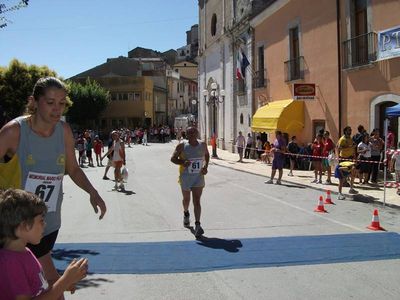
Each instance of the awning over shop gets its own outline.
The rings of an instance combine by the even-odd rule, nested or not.
[[[254,132],[273,132],[276,130],[293,134],[302,130],[304,126],[304,101],[296,101],[292,99],[287,100],[273,101],[264,106],[260,107],[253,116],[252,125],[251,127]]]

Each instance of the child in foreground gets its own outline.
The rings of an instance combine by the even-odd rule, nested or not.
[[[44,216],[47,211],[46,204],[38,197],[31,193],[16,189],[9,189],[4,191],[0,190],[0,283],[1,299],[5,300],[46,299],[57,299],[63,296],[63,292],[73,288],[74,284],[86,277],[88,267],[88,263],[87,259],[82,259],[72,261],[65,271],[63,275],[55,282],[53,286],[49,286],[42,268],[39,262],[29,249],[26,247],[27,243],[38,244],[41,240],[45,225]]]

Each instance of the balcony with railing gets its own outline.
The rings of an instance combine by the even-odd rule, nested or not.
[[[305,71],[304,64],[304,58],[305,57],[302,56],[295,58],[288,61],[284,62],[285,70],[285,81],[288,82],[297,80],[302,79],[304,79],[304,69]]]
[[[377,59],[377,34],[374,32],[370,32],[350,39],[343,42],[343,68],[348,69],[370,64]]]
[[[264,69],[257,71],[254,72],[253,79],[253,84],[255,88],[262,88],[266,87],[266,70]]]

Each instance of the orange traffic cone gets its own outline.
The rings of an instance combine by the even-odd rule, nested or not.
[[[319,200],[318,205],[314,210],[316,212],[326,213],[327,212],[324,207],[323,200],[323,196],[320,196]]]
[[[373,213],[372,220],[371,225],[367,227],[368,229],[375,230],[375,231],[380,230],[385,231],[385,229],[380,226],[379,218],[378,214],[378,210],[376,209],[375,208]]]
[[[324,204],[336,204],[332,202],[331,197],[331,191],[329,190],[326,191],[327,195],[326,198],[324,202]]]

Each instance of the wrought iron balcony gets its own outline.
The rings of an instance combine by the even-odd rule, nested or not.
[[[367,65],[376,60],[377,56],[377,34],[374,32],[370,32],[350,39],[343,42],[343,68],[345,69],[352,68],[360,66]]]
[[[302,79],[304,79],[304,58],[305,57],[302,56],[295,58],[288,61],[284,62],[285,70],[285,81],[287,82]]]

